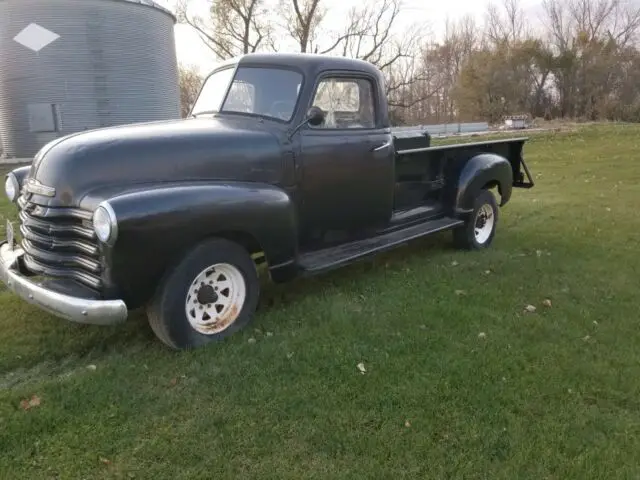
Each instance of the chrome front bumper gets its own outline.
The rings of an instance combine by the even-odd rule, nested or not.
[[[45,288],[30,280],[19,272],[17,267],[19,258],[25,253],[21,248],[13,248],[3,240],[0,244],[0,279],[9,289],[23,299],[56,316],[78,323],[100,325],[110,325],[120,323],[126,320],[128,314],[128,310],[123,300],[95,300],[80,298],[62,294]]]

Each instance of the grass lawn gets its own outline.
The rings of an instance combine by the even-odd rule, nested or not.
[[[527,161],[538,182],[532,191],[517,190],[502,214],[493,249],[469,254],[453,250],[447,233],[325,276],[265,290],[257,320],[248,330],[222,343],[193,352],[172,352],[154,338],[142,315],[119,327],[80,326],[57,320],[0,290],[0,479],[150,478],[317,479],[342,478],[446,478],[535,479],[638,478],[640,474],[640,337],[638,291],[640,216],[640,126],[590,126],[574,132],[535,135],[525,147]],[[35,395],[40,404],[25,410],[20,402]],[[13,207],[0,202],[0,214],[13,216]],[[538,309],[526,314],[527,304]]]

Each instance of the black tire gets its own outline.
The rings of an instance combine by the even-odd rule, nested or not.
[[[483,189],[474,201],[473,211],[464,225],[453,230],[454,243],[457,248],[471,250],[477,250],[487,248],[491,245],[495,235],[499,216],[499,208],[495,197],[491,191]],[[491,209],[493,217],[493,224],[490,233],[486,238],[480,237],[481,242],[476,235],[476,226],[482,224],[482,220],[479,216],[480,211],[485,209],[485,205]]]
[[[256,266],[249,254],[242,246],[225,239],[212,239],[199,244],[183,257],[181,261],[167,273],[159,285],[154,297],[147,309],[147,314],[151,328],[159,339],[173,349],[187,349],[196,348],[215,341],[219,341],[240,330],[251,322],[258,303],[260,287]],[[237,279],[240,273],[244,283],[244,300],[238,310],[237,303],[232,302],[229,318],[236,320],[223,319],[220,327],[228,321],[232,322],[224,330],[209,334],[196,330],[188,317],[186,301],[197,305],[191,310],[206,316],[207,309],[218,308],[217,301],[210,297],[204,299],[212,304],[201,303],[200,290],[209,292],[217,298],[223,299],[223,294],[212,293],[214,288],[205,284],[217,281],[214,277],[222,278],[224,275],[210,268],[218,263],[233,267],[231,271]],[[199,287],[193,282],[204,270],[214,281],[202,282]],[[199,289],[197,296],[193,294],[193,289]],[[206,313],[197,310],[202,306]],[[197,321],[193,314],[191,321]],[[207,321],[214,320],[208,317]]]

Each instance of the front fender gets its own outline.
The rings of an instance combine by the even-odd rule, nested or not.
[[[505,205],[511,197],[513,185],[513,173],[511,165],[508,160],[497,154],[481,154],[473,157],[466,163],[459,174],[454,197],[454,213],[459,216],[467,215],[472,212],[474,201],[482,189],[492,186],[497,186],[501,197],[500,206]]]
[[[118,236],[114,246],[104,253],[109,256],[106,262],[108,281],[114,291],[128,299],[128,303],[139,304],[150,296],[161,275],[196,243],[216,235],[238,235],[256,240],[266,257],[271,269],[277,269],[292,263],[297,253],[297,226],[295,208],[288,194],[279,188],[267,184],[229,182],[221,183],[203,183],[198,184],[162,186],[116,195],[108,200],[118,218]]]

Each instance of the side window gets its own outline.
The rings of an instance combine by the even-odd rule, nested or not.
[[[325,113],[325,120],[323,124],[312,128],[346,129],[353,128],[375,128],[373,89],[371,82],[365,79],[335,77],[337,78],[325,78],[320,82],[316,91],[312,105],[321,108]]]

